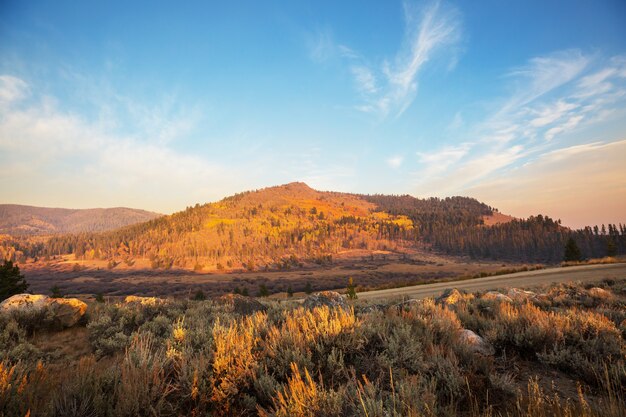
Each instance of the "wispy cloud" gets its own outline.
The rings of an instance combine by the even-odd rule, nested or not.
[[[362,94],[367,95],[375,94],[379,90],[377,86],[376,78],[368,67],[355,65],[351,67],[351,71],[354,76],[357,88]]]
[[[506,210],[510,214],[521,217],[538,214],[539,209],[544,214],[562,219],[565,225],[573,227],[587,226],[591,215],[600,223],[619,223],[624,221],[623,215],[626,211],[626,177],[623,166],[623,157],[626,153],[626,140],[611,142],[596,142],[565,147],[543,153],[533,160],[513,170],[506,175],[484,181],[466,190],[469,194]],[[537,201],[541,201],[541,207],[537,207]]]
[[[432,59],[436,53],[458,42],[460,38],[461,27],[458,13],[455,8],[445,7],[441,2],[435,2],[420,10],[413,4],[405,2],[405,38],[402,47],[392,62],[384,61],[381,69],[384,86],[380,91],[373,92],[363,105],[359,106],[360,111],[374,112],[384,116],[392,115],[399,116],[410,106],[416,96],[418,88],[418,76],[424,65]]]
[[[139,134],[131,135],[112,133],[99,123],[61,108],[53,98],[36,94],[35,89],[21,78],[1,76],[0,97],[7,97],[11,102],[0,115],[0,178],[5,185],[3,199],[46,205],[54,204],[60,206],[75,205],[74,201],[80,201],[79,205],[106,206],[113,204],[150,208],[166,212],[182,208],[191,201],[201,202],[213,198],[221,197],[225,179],[232,177],[223,166],[195,155],[177,152],[159,139]],[[167,135],[175,136],[176,119],[171,122],[172,131]],[[161,194],[166,191],[169,197],[164,201]],[[25,106],[22,101],[27,99]]]
[[[0,105],[2,104],[6,105],[12,103],[21,99],[25,97],[28,93],[28,85],[24,81],[19,78],[9,75],[0,75]]]
[[[393,168],[398,168],[402,165],[404,161],[404,157],[400,155],[399,155],[388,158],[387,161],[388,165]]]
[[[509,76],[514,78],[518,87],[516,91],[502,109],[501,112],[507,112],[530,103],[535,100],[561,86],[571,81],[579,75],[588,66],[590,59],[586,57],[578,50],[566,50],[544,56],[532,58],[527,65],[516,69],[510,72]]]
[[[391,60],[387,59],[373,66],[364,56],[347,46],[336,43],[328,29],[318,32],[309,43],[309,48],[312,59],[317,62],[322,62],[333,56],[340,56],[347,60],[362,102],[354,107],[359,111],[376,114],[382,117],[401,115],[415,99],[418,88],[418,77],[423,67],[439,53],[446,52],[455,63],[454,48],[448,48],[460,42],[461,26],[458,10],[439,1],[435,1],[426,6],[406,2],[404,6],[405,32],[402,44]]]
[[[438,149],[418,152],[420,165],[414,174],[420,194],[432,194],[441,195],[463,193],[496,173],[503,175],[521,163],[550,149],[569,148],[574,144],[567,142],[569,134],[606,118],[618,116],[626,101],[626,81],[621,75],[621,59],[617,57],[606,59],[596,56],[587,56],[576,50],[569,50],[531,59],[527,65],[513,70],[504,78],[509,84],[511,92],[483,122],[475,123],[467,128],[468,140],[460,147],[445,145]]]

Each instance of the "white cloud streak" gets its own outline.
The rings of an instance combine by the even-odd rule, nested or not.
[[[473,140],[464,142],[462,146],[444,145],[438,149],[418,152],[419,161],[418,170],[413,173],[419,194],[426,195],[440,195],[463,194],[495,174],[504,175],[523,161],[549,149],[588,149],[572,147],[572,143],[568,142],[569,134],[615,115],[617,110],[623,109],[626,99],[626,82],[621,76],[620,57],[605,59],[588,57],[575,50],[568,50],[530,60],[528,65],[512,71],[506,79],[511,81],[515,86],[510,96],[483,122],[467,128]]]
[[[405,30],[402,45],[392,60],[385,60],[377,65],[373,65],[359,53],[349,47],[335,43],[328,30],[318,32],[309,43],[309,48],[312,59],[317,62],[323,62],[332,56],[339,56],[349,61],[349,70],[354,78],[355,86],[362,100],[355,108],[360,111],[375,114],[383,118],[390,116],[398,117],[411,105],[417,95],[419,75],[424,66],[438,54],[446,51],[450,56],[454,45],[460,41],[461,25],[458,10],[435,0],[427,6],[420,8],[409,2],[404,4]],[[454,64],[457,60],[456,56],[451,56],[451,60]]]

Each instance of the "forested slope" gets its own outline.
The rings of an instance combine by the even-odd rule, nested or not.
[[[45,241],[29,241],[6,238],[0,249],[0,256],[8,258],[40,257],[74,253],[78,259],[105,259],[130,262],[137,258],[149,258],[153,268],[177,266],[200,269],[226,269],[245,268],[249,270],[290,268],[304,262],[329,263],[338,252],[354,249],[377,250],[400,250],[426,246],[443,253],[481,259],[510,260],[528,262],[560,262],[563,258],[565,243],[570,236],[575,239],[584,257],[598,257],[626,252],[626,231],[624,225],[612,225],[573,231],[548,217],[540,215],[524,219],[517,219],[488,226],[483,219],[493,214],[495,209],[472,198],[460,197],[420,199],[410,196],[363,195],[316,191],[301,182],[237,194],[214,203],[193,206],[172,215],[102,233],[80,233],[55,236]]]

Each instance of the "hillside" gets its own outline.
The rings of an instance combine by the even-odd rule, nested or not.
[[[19,235],[39,235],[86,232],[97,232],[115,229],[132,224],[148,221],[162,215],[143,210],[120,207],[115,208],[76,209],[50,208],[10,204],[0,204],[0,234]]]
[[[466,256],[473,259],[490,259],[529,262],[561,262],[564,245],[569,237],[575,237],[584,257],[599,257],[626,252],[626,228],[622,225],[608,225],[608,233],[605,227],[572,231],[549,217],[540,215],[524,219],[516,219],[501,215],[496,216],[504,222],[492,221],[497,210],[472,198],[460,197],[418,199],[412,196],[364,195],[317,191],[302,183],[291,183],[237,194],[214,203],[198,204],[181,212],[111,231],[98,233],[80,233],[55,236],[44,242],[11,242],[11,250],[5,245],[4,254],[17,258],[74,254],[78,260],[101,259],[132,264],[135,259],[149,259],[151,268],[169,268],[173,266],[198,270],[281,270],[308,264],[329,264],[335,255],[354,250],[403,252],[430,249],[443,254]]]

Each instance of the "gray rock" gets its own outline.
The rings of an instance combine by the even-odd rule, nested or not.
[[[227,294],[222,296],[221,296],[214,300],[217,303],[223,305],[236,314],[247,315],[253,314],[257,312],[266,312],[268,307],[261,303],[257,300],[253,298],[236,294]]]
[[[71,327],[77,324],[84,315],[87,309],[87,304],[82,301],[75,298],[51,298],[45,295],[17,294],[0,303],[0,311],[5,312],[35,310],[40,310],[47,307],[52,313],[55,321],[63,327]]]
[[[84,315],[87,309],[87,304],[75,298],[60,298],[56,299],[49,299],[49,306],[54,315],[55,320],[63,327],[72,327],[78,323]]]
[[[331,291],[321,291],[307,296],[302,305],[306,308],[312,308],[326,306],[333,308],[339,307],[341,308],[348,309],[349,307],[345,297],[337,292]]]
[[[448,289],[443,292],[443,294],[435,299],[435,303],[447,306],[453,306],[462,301],[472,299],[473,295],[460,292],[460,291],[455,288],[451,289]]]
[[[25,310],[29,309],[40,310],[48,305],[49,297],[45,295],[19,294],[12,296],[5,300],[0,303],[0,311],[8,312],[15,310]]]
[[[486,356],[491,356],[495,354],[494,348],[480,336],[474,332],[468,329],[460,329],[458,333],[458,337],[460,342],[466,344],[470,349],[474,353]]]
[[[509,303],[513,301],[510,297],[504,294],[500,293],[496,291],[489,291],[482,295],[481,299],[488,300],[496,300],[502,302],[509,302]]]
[[[531,291],[527,291],[520,289],[515,288],[511,288],[508,292],[508,296],[512,299],[518,301],[532,300],[536,297],[536,293],[535,293]]]

